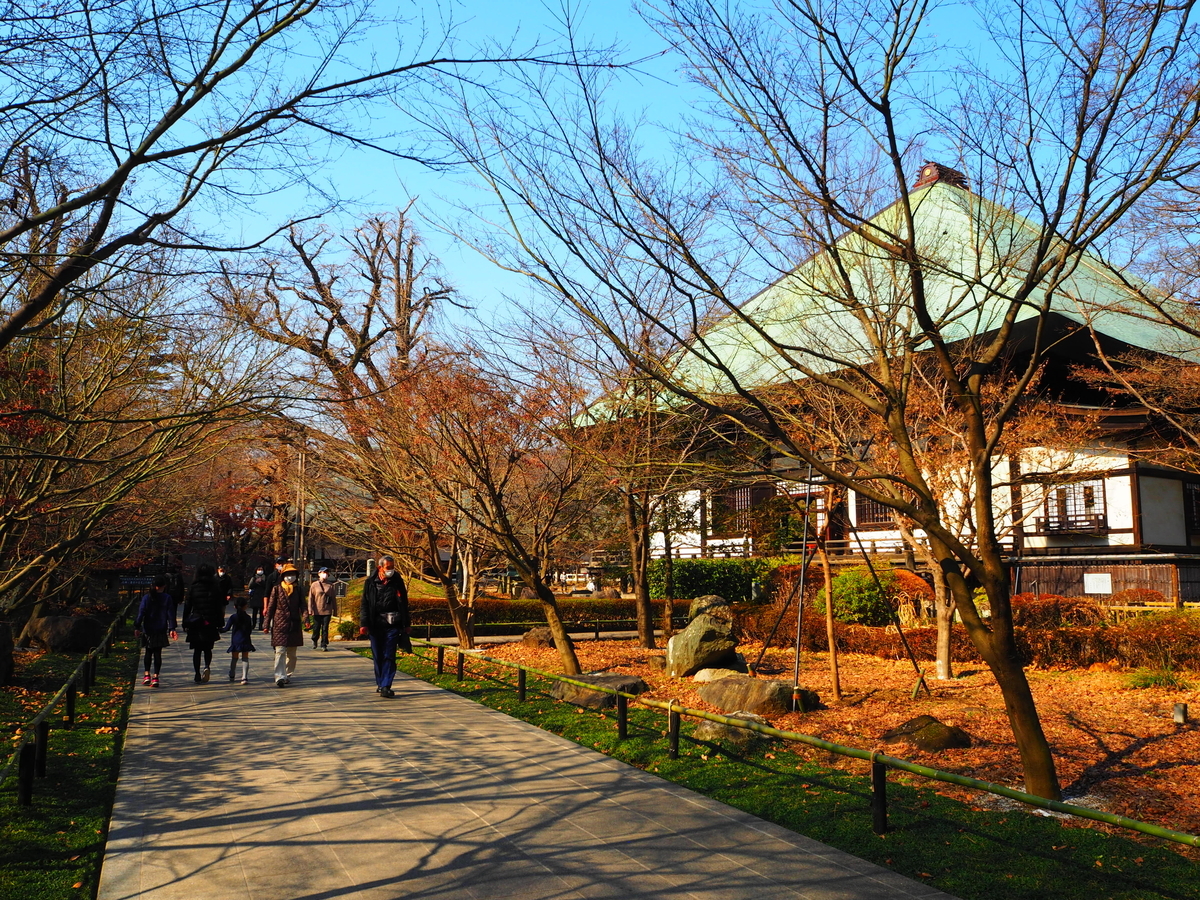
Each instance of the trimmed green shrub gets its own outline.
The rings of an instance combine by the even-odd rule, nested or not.
[[[794,557],[783,558],[677,559],[672,561],[675,599],[687,599],[714,594],[734,602],[749,601],[753,581],[765,582],[775,568],[795,561]],[[653,599],[660,600],[666,598],[666,561],[661,559],[651,561],[648,572],[650,594]]]
[[[895,598],[901,589],[894,572],[888,570],[878,571],[878,581],[866,567],[857,567],[843,572],[832,580],[834,618],[841,622],[871,626],[886,626],[892,622]],[[816,604],[818,611],[824,613],[825,593],[823,589],[818,593]]]

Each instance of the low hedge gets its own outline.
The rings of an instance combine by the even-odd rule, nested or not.
[[[576,623],[597,620],[632,620],[637,617],[634,599],[580,598],[558,598],[558,607],[563,621]],[[475,624],[501,624],[545,621],[540,600],[508,600],[487,598],[475,600]],[[444,600],[432,598],[410,598],[409,606],[413,624],[449,625],[451,621],[448,608]],[[653,602],[655,621],[659,621],[663,613],[663,602]],[[686,612],[685,604],[675,612]]]
[[[1014,626],[1016,640],[1023,663],[1045,668],[1060,667],[1084,668],[1099,663],[1112,664],[1125,668],[1183,669],[1200,670],[1200,611],[1162,611],[1141,615],[1110,624]],[[905,659],[904,648],[894,627],[872,627],[835,622],[834,637],[839,650],[896,659]],[[768,606],[738,609],[737,626],[741,640],[764,641],[779,616],[782,600]],[[828,651],[824,614],[815,610],[815,604],[806,603],[802,633],[802,648],[811,651]],[[918,660],[933,661],[936,657],[936,627],[907,627],[904,633]],[[983,664],[963,626],[953,625],[952,657],[955,662]],[[778,635],[795,635],[795,604],[786,613]],[[790,641],[777,635],[775,645]]]

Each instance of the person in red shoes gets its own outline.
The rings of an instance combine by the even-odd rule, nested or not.
[[[134,636],[140,638],[145,651],[143,684],[158,687],[162,661],[161,650],[177,637],[174,600],[167,591],[169,579],[164,574],[154,577],[152,589],[142,596],[134,624]]]

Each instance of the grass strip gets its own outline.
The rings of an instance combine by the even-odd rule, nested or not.
[[[98,680],[90,695],[77,697],[75,727],[65,727],[65,701],[52,713],[46,777],[34,781],[32,807],[17,806],[15,776],[0,791],[0,900],[61,900],[96,896],[132,694],[138,653],[137,643],[130,638],[115,640],[111,656],[98,659]],[[4,745],[11,748],[16,731],[33,717],[77,667],[83,655],[45,653],[20,671],[15,689],[0,690],[0,733],[10,740]]]
[[[550,698],[551,680],[529,675],[527,702],[517,702],[514,672],[500,677],[468,657],[467,676],[458,684],[452,670],[439,677],[431,659],[402,655],[399,668],[404,672],[562,736],[729,805],[967,900],[1104,900],[1195,900],[1200,897],[1200,865],[1156,841],[1136,839],[1087,827],[1075,827],[1019,809],[999,811],[983,809],[938,795],[922,778],[892,775],[889,785],[889,833],[878,837],[871,830],[869,778],[813,763],[814,750],[766,741],[742,756],[730,755],[714,744],[691,740],[692,725],[684,719],[679,760],[667,758],[666,716],[650,709],[629,708],[629,739],[617,741],[615,711],[584,710]]]

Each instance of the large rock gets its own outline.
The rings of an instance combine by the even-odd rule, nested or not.
[[[690,676],[704,668],[721,667],[723,663],[732,662],[736,657],[736,642],[732,634],[732,625],[731,621],[701,613],[682,631],[671,637],[667,647],[667,674],[674,676]]]
[[[731,621],[734,617],[733,611],[728,601],[718,595],[706,595],[692,600],[689,606],[688,618],[689,622],[694,620],[700,615],[709,615],[715,618]]]
[[[699,741],[705,741],[719,744],[725,749],[735,752],[744,752],[758,741],[768,739],[766,735],[741,727],[726,725],[708,720],[701,720],[692,732],[692,739]],[[754,722],[761,725],[770,724],[760,716],[744,710],[739,710],[728,714],[732,718]]]
[[[592,690],[557,680],[551,690],[551,694],[554,698],[579,706],[591,708],[608,708],[616,706],[616,695],[605,692]],[[597,673],[570,676],[574,679],[630,694],[639,694],[650,690],[647,685],[639,676]]]
[[[7,624],[0,624],[0,686],[6,686],[12,683],[14,671],[13,646],[13,639],[11,627]]]
[[[555,646],[552,633],[549,627],[542,626],[534,628],[524,634],[521,643],[525,646],[536,648],[551,648]]]
[[[884,744],[906,743],[926,752],[934,752],[954,748],[969,748],[972,742],[969,734],[956,726],[948,726],[931,716],[922,715],[884,733],[880,738]]]
[[[105,627],[98,619],[88,616],[46,616],[35,620],[29,624],[28,636],[31,641],[51,652],[86,652],[97,646],[104,635]]]
[[[612,587],[603,587],[592,592],[592,598],[611,600],[617,600],[621,599],[621,594],[618,588]]]
[[[705,668],[697,672],[693,677],[693,681],[699,683],[708,683],[739,674],[736,670],[728,668]]]
[[[699,697],[723,711],[741,710],[764,715],[779,715],[791,711],[792,684],[784,681],[754,678],[743,675],[734,675],[702,685],[698,690]],[[801,711],[809,711],[820,708],[820,700],[815,692],[801,689]]]

